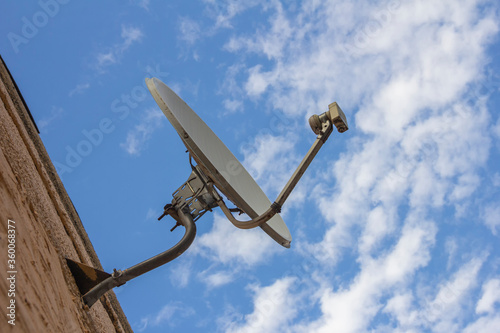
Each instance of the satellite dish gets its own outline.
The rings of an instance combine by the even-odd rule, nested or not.
[[[243,166],[215,134],[187,104],[166,85],[156,78],[146,79],[147,85],[156,102],[180,136],[190,155],[190,164],[192,171],[187,181],[174,192],[172,203],[167,204],[159,220],[168,214],[175,219],[176,223],[172,230],[181,225],[185,227],[185,235],[174,247],[123,271],[115,269],[112,275],[67,258],[68,265],[83,296],[83,301],[90,307],[107,291],[168,262],[178,257],[189,247],[195,238],[196,230],[195,222],[204,214],[219,206],[229,221],[238,228],[245,229],[260,227],[280,245],[289,248],[292,238],[290,232],[279,214],[282,206],[319,150],[335,128],[341,133],[348,129],[345,115],[335,102],[329,105],[329,110],[320,115],[313,115],[308,121],[317,138],[308,152],[276,200],[272,203]],[[245,213],[251,220],[241,221],[234,217],[234,212]],[[236,207],[228,208],[221,193]],[[192,163],[191,159],[195,161],[196,165]]]
[[[235,205],[251,218],[255,218],[264,213],[271,206],[271,202],[253,178],[218,137],[188,105],[166,85],[156,78],[146,80],[149,89],[157,103],[177,132],[191,155],[207,176],[222,193]],[[259,226],[281,245],[288,248],[292,239],[290,232],[281,217],[277,214],[267,222]]]

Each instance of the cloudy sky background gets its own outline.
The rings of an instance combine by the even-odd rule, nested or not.
[[[0,50],[37,122],[43,140],[76,207],[106,270],[127,268],[174,245],[182,235],[180,228],[171,233],[172,220],[155,221],[173,193],[187,178],[191,170],[182,143],[146,89],[143,78],[155,76],[169,85],[190,105],[239,158],[273,202],[315,138],[307,123],[309,115],[326,111],[329,103],[337,101],[347,115],[350,131],[331,135],[281,213],[293,236],[291,249],[283,249],[260,230],[238,230],[232,226],[218,209],[197,221],[198,235],[192,247],[179,259],[115,290],[133,329],[138,332],[190,331],[250,332],[492,332],[500,326],[500,113],[499,8],[496,1],[465,0],[457,1],[232,1],[111,1],[106,3],[45,0],[38,2],[5,2],[2,10]]]

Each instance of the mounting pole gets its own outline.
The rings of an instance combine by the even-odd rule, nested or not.
[[[185,226],[185,233],[183,237],[178,243],[168,250],[127,269],[123,271],[115,270],[113,274],[105,280],[101,282],[84,295],[83,298],[84,302],[90,307],[103,295],[108,291],[115,287],[123,285],[128,281],[150,271],[171,261],[181,255],[192,243],[195,237],[196,231],[196,227],[192,217],[189,213],[185,212],[181,208],[176,211],[180,221]]]
[[[179,256],[190,247],[195,237],[196,233],[196,227],[193,218],[186,208],[186,207],[178,209],[169,207],[169,214],[175,218],[177,222],[185,227],[185,233],[182,239],[175,245],[171,248],[153,257],[122,271],[115,269],[113,273],[109,274],[66,258],[68,265],[74,276],[78,286],[83,295],[83,300],[87,306],[91,307],[99,298],[107,292],[115,287],[120,286],[133,279],[171,261]]]

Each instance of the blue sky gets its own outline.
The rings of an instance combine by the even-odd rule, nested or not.
[[[172,246],[182,235],[180,227],[170,234],[173,220],[155,221],[175,190],[187,179],[190,169],[183,144],[146,89],[144,77],[156,76],[169,85],[198,113],[246,167],[273,201],[315,138],[306,121],[311,114],[326,112],[329,103],[337,101],[347,115],[350,128],[347,133],[331,135],[281,213],[293,236],[291,249],[283,249],[260,230],[236,230],[218,209],[197,221],[198,235],[192,247],[177,260],[114,290],[135,332],[195,331],[208,332],[492,332],[500,326],[500,111],[499,10],[497,1],[288,1],[124,1],[90,2],[43,0],[39,2],[3,1],[0,52],[15,78],[40,129],[41,136],[106,270],[127,268]]]

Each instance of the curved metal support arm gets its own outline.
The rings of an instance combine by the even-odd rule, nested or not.
[[[217,196],[217,203],[222,210],[225,215],[234,226],[241,229],[251,229],[259,226],[265,223],[271,219],[275,214],[280,212],[272,206],[263,214],[251,220],[247,221],[241,221],[235,218],[230,210],[225,203],[223,199],[219,196]],[[215,190],[212,185],[212,191],[215,192]]]
[[[217,203],[221,208],[225,215],[237,228],[244,229],[250,229],[260,226],[270,220],[275,214],[280,212],[283,205],[310,164],[324,143],[332,132],[333,126],[329,120],[327,120],[323,123],[323,127],[312,146],[296,170],[275,201],[268,210],[259,216],[248,221],[241,221],[235,218],[221,197],[217,193],[213,187],[211,189],[214,196],[217,200]]]
[[[108,291],[115,287],[120,286],[132,279],[150,271],[171,261],[179,256],[185,251],[187,250],[194,240],[196,233],[196,227],[192,217],[190,214],[179,209],[177,212],[179,219],[186,229],[183,237],[178,243],[168,250],[127,269],[120,271],[115,270],[113,274],[109,277],[95,286],[83,296],[84,302],[90,307],[103,295]]]

